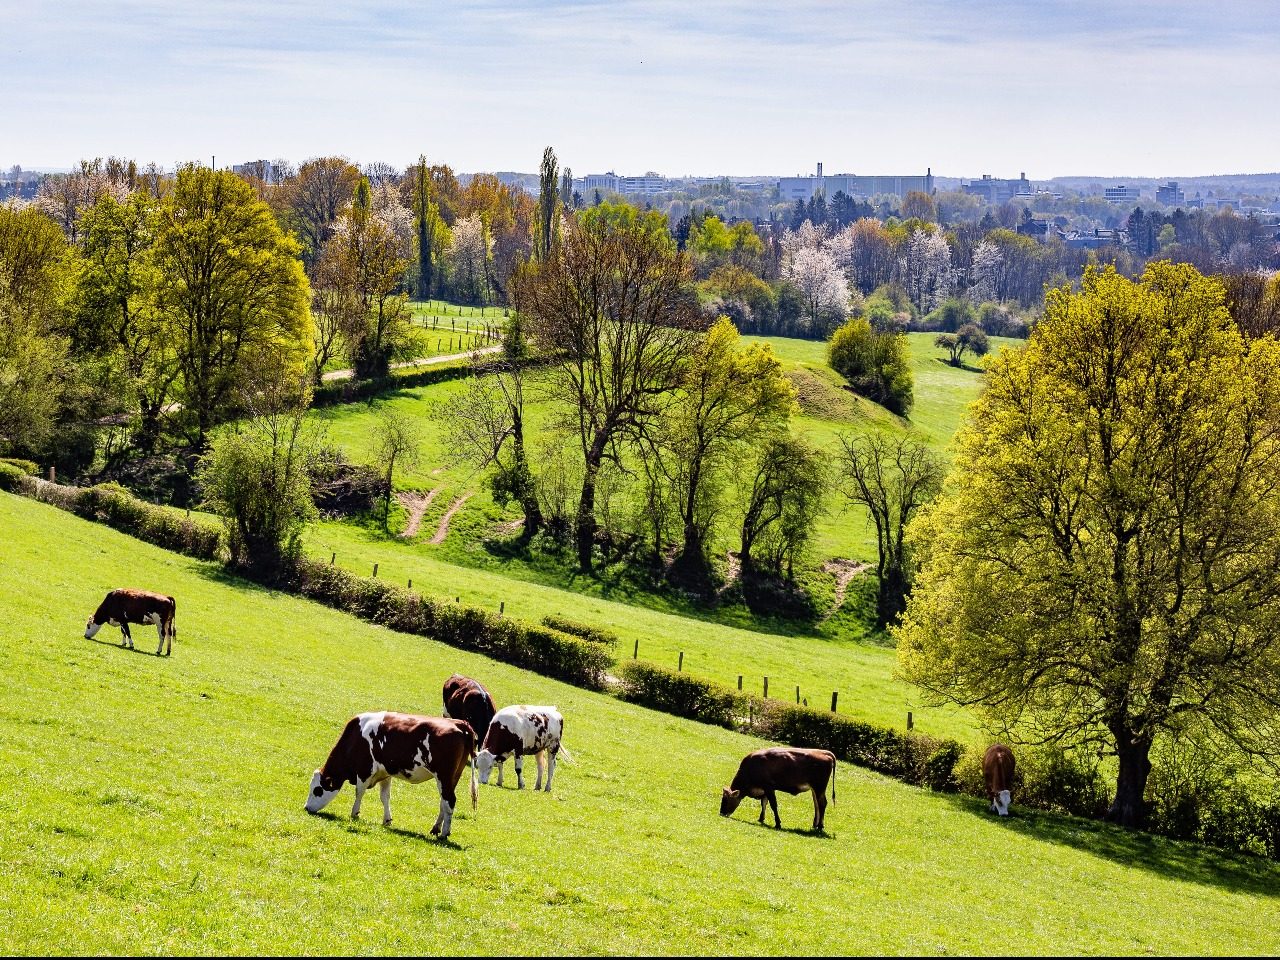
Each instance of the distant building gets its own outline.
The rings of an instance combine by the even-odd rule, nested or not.
[[[1157,186],[1155,194],[1157,202],[1167,206],[1181,206],[1185,201],[1185,193],[1180,189],[1178,181],[1170,181],[1163,185]]]
[[[591,174],[575,180],[575,188],[585,196],[589,196],[597,189],[602,195],[609,193],[652,195],[668,189],[668,179],[651,171],[642,176],[622,176],[610,171],[603,174]]]
[[[981,179],[961,185],[961,189],[967,194],[983,198],[989,204],[995,206],[1011,201],[1016,197],[1023,197],[1030,201],[1033,197],[1033,187],[1023,171],[1018,179],[1000,179],[984,174]]]
[[[1130,242],[1127,232],[1118,229],[1102,228],[1096,228],[1092,234],[1085,234],[1073,233],[1064,237],[1063,241],[1068,248],[1079,249],[1098,249],[1104,247],[1113,246],[1124,247]]]
[[[852,198],[866,199],[881,194],[892,194],[902,199],[911,191],[934,194],[934,179],[929,168],[925,175],[894,175],[878,176],[849,174],[823,175],[823,163],[818,163],[816,175],[785,177],[778,179],[779,200],[790,202],[797,200],[807,201],[821,192],[828,200],[837,193],[842,192]]]
[[[1104,188],[1104,197],[1108,202],[1117,203],[1125,203],[1140,200],[1140,192],[1139,188],[1120,185],[1118,186]]]
[[[258,160],[232,166],[232,171],[237,175],[255,177],[265,182],[272,182],[272,176],[273,166],[270,160]]]

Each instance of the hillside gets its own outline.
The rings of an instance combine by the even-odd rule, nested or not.
[[[757,827],[746,805],[732,821],[716,816],[718,794],[752,740],[626,705],[230,579],[215,567],[173,555],[42,505],[0,493],[0,584],[7,613],[0,627],[0,756],[9,788],[0,792],[0,854],[7,866],[0,883],[5,952],[682,953],[1142,953],[1273,953],[1280,949],[1280,867],[1078,821],[1023,813],[1002,823],[971,800],[930,794],[842,766],[827,838]],[[308,817],[301,809],[307,781],[352,713],[373,707],[436,712],[441,682],[454,670],[482,677],[502,702],[551,702],[566,713],[566,742],[578,762],[560,768],[553,796],[484,787],[477,815],[462,808],[450,846],[427,839],[437,798],[432,787],[394,787],[395,828],[346,819],[347,792],[332,816]],[[178,636],[172,659],[160,659],[82,638],[82,624],[107,589],[126,584],[162,589],[178,597]],[[808,800],[782,798],[784,825],[807,825]]]

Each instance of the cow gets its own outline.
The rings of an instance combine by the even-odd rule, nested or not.
[[[759,823],[764,824],[766,801],[772,809],[776,829],[781,827],[776,798],[776,790],[796,795],[807,789],[812,793],[815,811],[812,830],[819,831],[824,829],[826,802],[825,791],[830,781],[832,803],[836,798],[835,781],[836,759],[831,751],[794,748],[768,748],[751,753],[743,759],[730,786],[723,789],[720,812],[722,816],[731,816],[745,796],[759,799],[761,803]]]
[[[418,783],[434,778],[441,796],[439,815],[430,833],[445,839],[449,836],[456,799],[456,788],[463,770],[475,754],[475,736],[469,725],[463,721],[381,711],[362,713],[348,722],[322,768],[314,772],[305,808],[309,813],[318,813],[334,799],[346,782],[355,785],[355,799],[350,817],[358,819],[364,791],[379,785],[384,812],[384,825],[391,824],[390,790],[392,779],[398,777],[410,783]],[[471,799],[474,811],[477,797],[474,769],[471,779]]]
[[[1015,768],[1015,758],[1009,747],[1003,744],[994,744],[987,749],[982,759],[982,769],[990,805],[990,810],[1003,817],[1008,815]]]
[[[478,740],[485,735],[496,711],[494,701],[485,687],[476,680],[455,673],[444,683],[443,692],[444,717],[464,720],[470,725]],[[498,784],[502,785],[502,767],[500,763],[498,773]]]
[[[111,590],[106,596],[86,625],[85,638],[92,639],[104,624],[120,627],[122,634],[122,647],[134,649],[129,627],[130,623],[155,625],[161,639],[155,655],[171,655],[172,642],[176,634],[176,602],[173,597],[141,590],[127,588]]]
[[[481,783],[487,784],[494,762],[499,765],[499,787],[502,783],[501,776],[502,764],[508,756],[514,755],[518,789],[523,789],[522,762],[524,754],[534,754],[537,765],[536,791],[543,788],[543,755],[547,755],[546,792],[550,792],[557,754],[563,752],[565,759],[571,763],[573,758],[561,742],[563,734],[563,718],[555,707],[518,705],[507,707],[497,711],[489,725],[481,748],[475,762]]]

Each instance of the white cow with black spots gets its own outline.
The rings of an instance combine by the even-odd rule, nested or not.
[[[562,752],[566,760],[572,762],[571,754],[562,744],[564,720],[556,707],[518,705],[504,708],[496,713],[491,721],[475,763],[480,782],[487,784],[494,762],[499,764],[498,786],[502,785],[502,763],[509,756],[513,756],[519,789],[523,789],[522,762],[524,755],[533,754],[537,763],[537,778],[534,790],[543,789],[543,759],[545,753],[547,766],[545,790],[549,793],[558,754]]]

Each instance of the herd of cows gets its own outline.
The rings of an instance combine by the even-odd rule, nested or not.
[[[496,764],[501,787],[505,760],[513,757],[518,789],[524,789],[523,757],[533,755],[538,769],[534,790],[550,791],[558,754],[573,759],[563,744],[564,719],[555,707],[519,705],[498,709],[487,689],[478,681],[454,673],[443,686],[443,718],[380,711],[363,713],[349,720],[322,767],[313,773],[305,808],[313,814],[323,810],[349,782],[356,791],[351,817],[358,818],[364,793],[376,785],[380,790],[385,825],[391,823],[390,786],[396,777],[412,784],[434,779],[440,794],[439,815],[430,833],[448,838],[457,801],[456,792],[464,770],[470,765],[470,793],[473,810],[477,803],[477,779],[486,785]],[[745,797],[760,800],[759,822],[764,823],[766,807],[772,810],[775,828],[781,828],[776,792],[794,795],[810,790],[814,805],[813,830],[824,830],[827,785],[835,802],[836,756],[828,750],[777,747],[756,751],[743,758],[731,784],[722,791],[720,814],[731,817]],[[128,624],[156,625],[161,642],[155,654],[171,654],[177,605],[173,597],[134,589],[111,590],[86,625],[85,638],[93,638],[104,624],[121,628],[123,647],[134,648]],[[1015,764],[1010,748],[996,743],[984,753],[982,767],[991,809],[1002,817],[1008,814]]]

